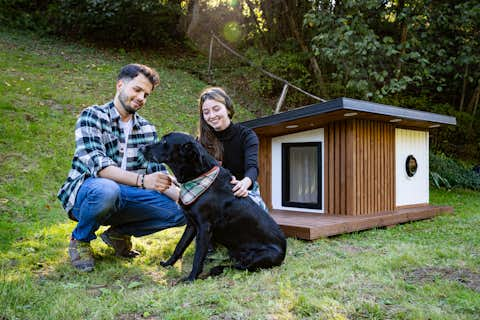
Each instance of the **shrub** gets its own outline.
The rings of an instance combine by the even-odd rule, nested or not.
[[[79,39],[83,38],[100,42],[132,47],[139,45],[153,47],[163,47],[177,40],[183,40],[183,35],[179,32],[177,27],[182,14],[181,2],[173,0],[42,0],[31,1],[21,0],[0,0],[1,7],[0,12],[0,22],[11,27],[34,29]]]
[[[437,187],[444,186],[448,188],[453,187],[458,187],[476,190],[480,190],[480,175],[473,171],[472,169],[456,160],[448,157],[443,154],[430,153],[430,180],[431,184]]]
[[[127,46],[145,45],[153,47],[166,43],[178,37],[177,24],[182,12],[179,1],[139,0],[60,0],[60,12],[57,30],[61,30],[66,26],[72,35],[86,36],[98,41],[113,41]]]
[[[0,0],[0,23],[5,26],[21,29],[36,30],[41,30],[46,29],[46,25],[45,14],[48,10],[49,5],[49,1],[35,0]]]

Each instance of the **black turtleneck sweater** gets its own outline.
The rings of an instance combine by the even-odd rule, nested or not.
[[[254,131],[247,127],[232,122],[225,130],[213,132],[215,135],[223,145],[223,157],[222,166],[230,171],[235,176],[238,181],[245,177],[249,177],[252,182],[252,187],[258,176],[258,155],[259,141],[257,136]]]

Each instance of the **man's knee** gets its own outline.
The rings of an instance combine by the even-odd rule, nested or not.
[[[103,178],[95,178],[94,182],[90,184],[87,196],[87,201],[91,202],[97,202],[103,204],[104,210],[109,210],[114,208],[120,195],[120,188],[118,184],[112,180]]]
[[[184,212],[182,208],[174,201],[167,196],[163,194],[157,195],[159,202],[155,205],[159,209],[160,215],[165,221],[172,226],[181,226],[186,224],[186,220]]]
[[[172,210],[171,221],[174,226],[182,226],[186,224],[186,218],[184,212],[181,208],[177,206],[176,208]]]
[[[181,209],[180,212],[177,213],[175,217],[175,222],[174,222],[176,226],[182,226],[186,224],[186,218],[183,211]]]

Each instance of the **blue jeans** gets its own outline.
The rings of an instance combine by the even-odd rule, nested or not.
[[[109,225],[113,231],[124,235],[143,236],[168,228],[184,225],[186,221],[183,211],[176,202],[163,194],[153,190],[148,190],[116,183],[112,180],[103,178],[86,178],[81,186],[76,198],[75,205],[72,211],[73,216],[79,221],[72,234],[73,238],[80,241],[89,242],[96,238],[95,232],[99,229],[100,225]]]

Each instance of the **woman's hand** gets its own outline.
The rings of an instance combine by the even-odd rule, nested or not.
[[[240,197],[247,197],[248,195],[248,188],[252,185],[252,181],[247,177],[239,181],[233,176],[232,177],[231,184],[235,184],[232,190],[233,191],[235,196]]]

